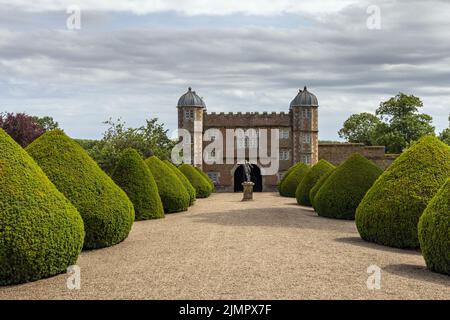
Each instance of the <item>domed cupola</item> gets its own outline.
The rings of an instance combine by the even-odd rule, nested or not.
[[[312,93],[308,91],[306,85],[303,90],[299,90],[299,92],[295,98],[291,101],[290,108],[295,107],[318,107],[318,101],[316,96]]]
[[[200,96],[198,96],[194,90],[193,92],[191,87],[189,87],[187,92],[181,96],[178,102],[178,107],[191,107],[206,108],[206,106],[203,100]]]

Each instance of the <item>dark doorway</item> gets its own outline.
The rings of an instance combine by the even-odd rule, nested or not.
[[[234,175],[234,192],[242,192],[243,188],[242,183],[247,180],[246,179],[245,173],[243,164],[241,165],[236,168]],[[261,172],[258,166],[253,164],[251,166],[251,181],[255,184],[253,190],[255,192],[262,192],[262,179]]]

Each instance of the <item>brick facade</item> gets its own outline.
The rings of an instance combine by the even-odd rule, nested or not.
[[[256,155],[254,163],[258,168],[254,171],[264,170],[275,158],[279,158],[279,164],[278,171],[274,174],[262,175],[262,190],[267,191],[275,189],[281,175],[295,163],[300,161],[313,165],[318,161],[318,109],[317,98],[304,87],[294,99],[288,112],[268,112],[208,113],[202,99],[191,89],[180,98],[178,105],[178,128],[187,130],[191,134],[190,148],[192,156],[191,162],[202,169],[216,180],[216,189],[220,191],[233,191],[238,178],[235,173],[245,160],[252,160],[251,155]],[[204,134],[211,129],[216,130],[216,135],[221,134],[224,142],[222,151],[212,151],[212,147],[208,147],[213,141]],[[257,142],[260,134],[267,133],[267,155],[261,155],[255,148],[258,144],[252,146],[252,132]],[[272,129],[278,129],[280,133],[276,154],[272,154],[271,147]],[[226,144],[227,138],[234,141],[232,150],[227,151]],[[238,131],[242,132],[243,136],[230,136],[230,130],[234,130],[233,134],[238,135]],[[211,162],[212,157],[217,162]],[[245,155],[239,158],[238,154]],[[232,157],[228,156],[232,151]]]
[[[264,191],[275,190],[279,177],[279,172],[284,172],[293,164],[292,153],[292,114],[283,112],[279,113],[272,112],[272,113],[265,112],[259,113],[254,112],[240,113],[208,113],[204,110],[203,119],[203,130],[216,129],[220,131],[225,141],[227,136],[227,129],[241,129],[245,131],[250,129],[254,129],[258,132],[262,129],[267,129],[267,141],[268,157],[263,159],[258,156],[256,165],[261,169],[265,166],[260,162],[267,163],[270,161],[271,139],[271,133],[270,129],[276,129],[288,131],[288,137],[284,139],[279,139],[279,148],[290,153],[289,160],[279,160],[279,171],[275,175],[262,175],[262,186]],[[219,191],[225,191],[230,192],[234,191],[234,174],[236,170],[242,163],[237,157],[238,142],[235,138],[234,148],[233,152],[235,156],[232,160],[232,163],[226,163],[224,151],[223,155],[223,164],[209,164],[204,161],[202,164],[202,168],[206,173],[217,176],[217,182],[216,189]],[[250,159],[251,146],[245,147],[245,158]],[[207,141],[203,141],[203,150],[212,142]]]

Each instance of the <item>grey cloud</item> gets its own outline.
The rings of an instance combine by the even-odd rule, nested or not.
[[[382,31],[368,30],[365,25],[367,3],[351,7],[315,21],[313,25],[292,30],[278,28],[246,27],[182,29],[178,28],[101,30],[88,28],[75,32],[58,29],[33,28],[27,31],[0,30],[0,107],[12,109],[26,108],[28,112],[48,112],[60,121],[72,135],[83,137],[98,137],[103,128],[99,123],[109,117],[122,116],[132,124],[137,124],[151,116],[158,116],[172,128],[176,125],[175,103],[188,85],[194,86],[205,99],[210,111],[285,111],[300,86],[307,85],[317,94],[321,105],[321,139],[333,139],[343,120],[352,112],[373,111],[381,100],[403,91],[421,96],[426,103],[425,111],[433,115],[440,130],[447,124],[450,100],[450,42],[446,41],[450,35],[450,22],[442,18],[450,15],[450,6],[442,1],[429,1],[426,5],[418,1],[375,1],[382,9]],[[2,42],[2,31],[7,32],[6,40]],[[89,119],[81,122],[76,119]]]

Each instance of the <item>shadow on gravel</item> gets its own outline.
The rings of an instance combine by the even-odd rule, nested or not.
[[[383,270],[389,273],[405,278],[409,279],[414,280],[424,281],[441,285],[446,285],[444,286],[450,287],[450,277],[436,273],[434,273],[427,269],[426,267],[422,266],[407,264],[392,264],[383,268]]]
[[[292,206],[300,207],[298,203],[296,202],[286,202],[282,204]]]
[[[288,202],[290,203],[285,203],[285,205],[292,206],[294,206],[305,211],[315,212],[313,208],[311,207],[299,205],[297,202]]]
[[[414,255],[421,255],[421,254],[418,250],[406,249],[401,249],[393,248],[373,243],[369,242],[366,241],[359,237],[341,237],[343,238],[338,238],[334,239],[335,241],[343,243],[350,244],[362,247],[378,250],[388,252],[405,254]]]
[[[301,210],[304,208],[298,207],[291,207],[259,209],[229,210],[231,211],[204,213],[198,214],[188,217],[198,222],[203,223],[216,224],[226,226],[250,226],[277,227],[298,228],[303,229],[326,230],[346,232],[354,232],[354,227],[352,222],[341,220],[337,220],[325,219],[316,215],[315,213],[309,210]]]

